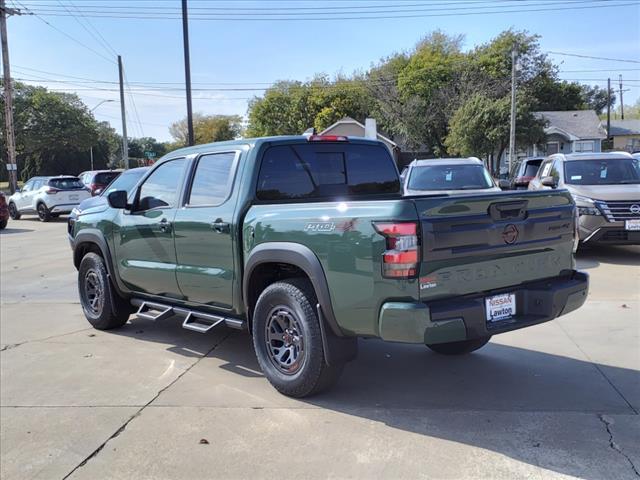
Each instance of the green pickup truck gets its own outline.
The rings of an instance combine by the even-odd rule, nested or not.
[[[204,333],[219,325],[250,331],[259,366],[275,388],[286,395],[301,397],[321,391],[336,382],[346,363],[357,355],[357,337],[380,338],[387,341],[425,344],[438,354],[465,354],[484,346],[493,335],[545,322],[579,308],[587,298],[588,275],[575,270],[573,250],[576,241],[575,206],[567,190],[495,192],[480,194],[402,196],[398,171],[388,149],[380,142],[358,138],[313,135],[248,139],[203,145],[177,150],[160,159],[130,190],[109,191],[107,198],[71,218],[68,228],[83,314],[96,329],[122,327],[132,313],[152,321],[180,317],[184,328]]]

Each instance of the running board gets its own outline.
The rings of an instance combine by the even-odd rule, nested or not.
[[[179,316],[184,318],[182,325],[183,328],[201,333],[206,333],[220,324],[224,324],[228,327],[241,330],[246,328],[246,322],[243,320],[206,313],[199,311],[147,301],[140,299],[132,299],[130,304],[139,307],[136,315],[140,318],[154,321],[163,320],[172,316]]]
[[[154,321],[163,320],[172,316],[173,316],[173,308],[169,306],[154,303],[150,302],[142,302],[139,307],[138,311],[136,313],[137,317],[142,319]]]

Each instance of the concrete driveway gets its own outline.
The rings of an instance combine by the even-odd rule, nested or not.
[[[4,479],[203,478],[533,478],[638,479],[640,464],[640,249],[633,247],[592,250],[579,255],[579,266],[591,273],[592,287],[586,307],[554,322],[495,337],[487,347],[464,358],[442,358],[423,347],[360,341],[360,358],[348,365],[338,386],[329,393],[300,402],[277,394],[259,372],[247,334],[224,329],[205,335],[180,329],[179,323],[134,320],[118,331],[102,332],[91,329],[80,311],[64,220],[44,224],[26,217],[1,232],[0,399],[0,476]]]

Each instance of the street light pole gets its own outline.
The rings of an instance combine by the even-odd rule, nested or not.
[[[97,108],[105,103],[111,102],[115,102],[115,100],[109,99],[105,99],[100,102],[94,107],[90,110],[90,112],[94,112]],[[93,145],[90,148],[90,162],[91,170],[94,170]]]

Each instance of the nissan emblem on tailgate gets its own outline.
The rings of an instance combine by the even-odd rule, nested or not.
[[[517,227],[513,224],[508,224],[504,229],[502,233],[502,238],[506,244],[511,244],[515,243],[518,237],[519,233]]]

